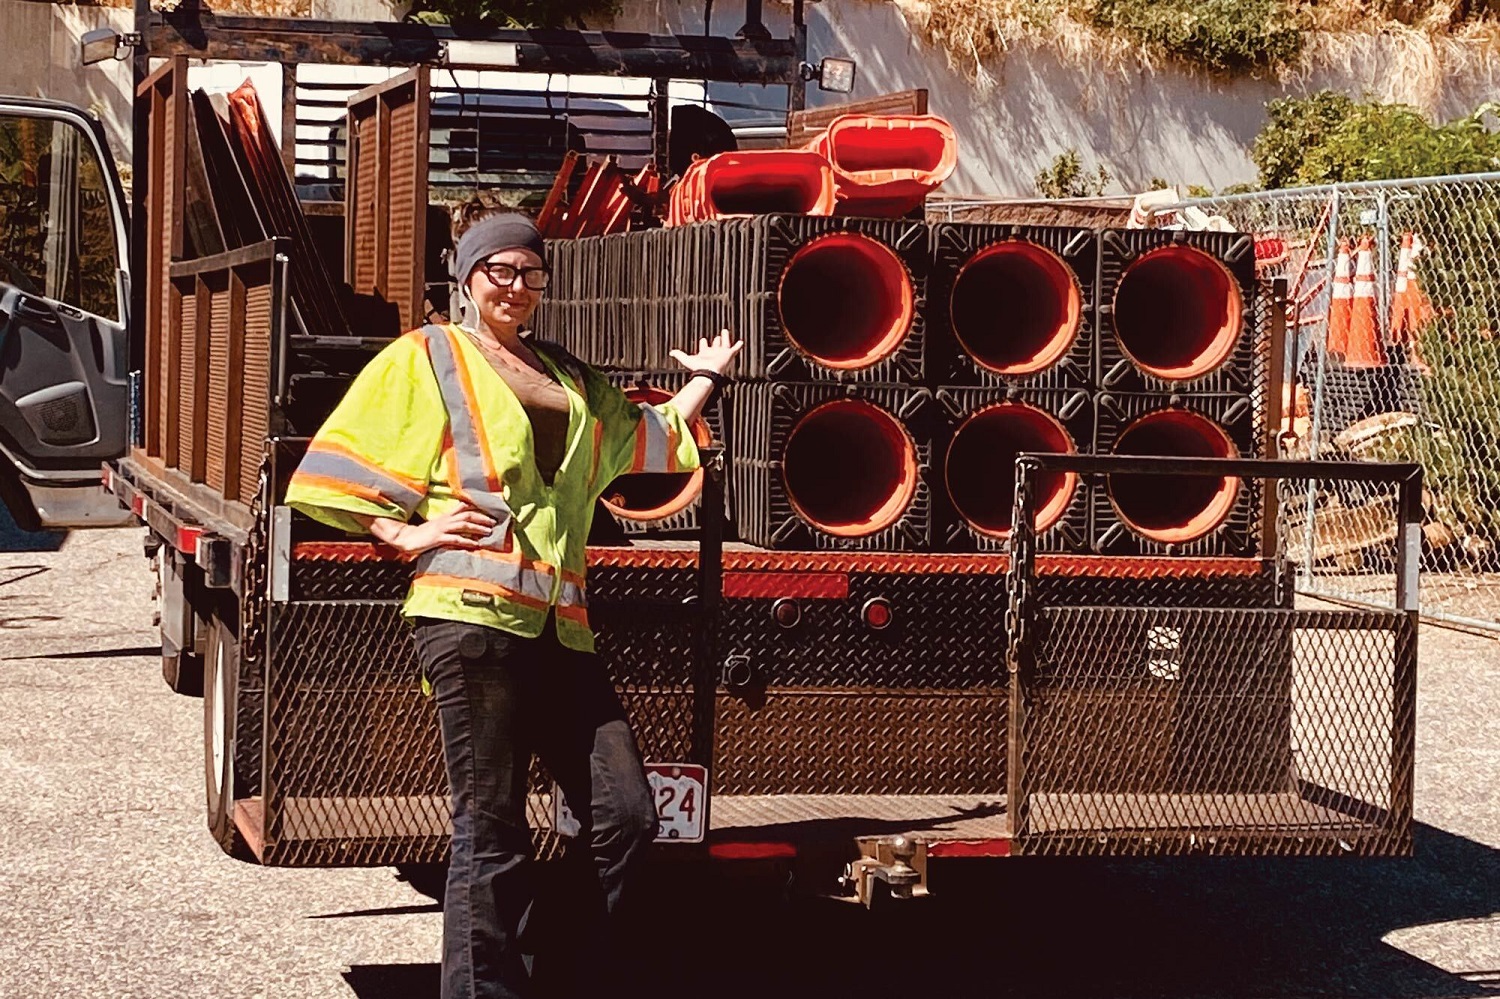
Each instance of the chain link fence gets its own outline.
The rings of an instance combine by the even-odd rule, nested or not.
[[[1260,276],[1287,279],[1290,301],[1283,449],[1287,457],[1419,461],[1425,470],[1421,611],[1430,619],[1500,631],[1500,247],[1500,173],[1279,190],[1185,202],[1167,211],[1196,209],[1256,236]],[[1311,594],[1360,604],[1391,606],[1393,593],[1391,521],[1380,498],[1342,487],[1309,490],[1296,513],[1290,549],[1300,564],[1300,589]]]

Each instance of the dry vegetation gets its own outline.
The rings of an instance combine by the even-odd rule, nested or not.
[[[1267,73],[1288,79],[1335,67],[1351,67],[1378,55],[1395,56],[1395,67],[1371,82],[1383,90],[1373,97],[1430,107],[1443,77],[1500,57],[1500,2],[1489,0],[1227,0],[1202,4],[1148,0],[894,0],[917,36],[944,50],[953,66],[984,83],[991,75],[988,69],[1010,52],[1043,47],[1072,64],[1152,71],[1171,64],[1190,71]],[[1163,44],[1161,26],[1175,19],[1203,18],[1195,29],[1180,28],[1174,44]],[[1259,8],[1270,8],[1283,31],[1265,31]],[[1248,64],[1226,66],[1223,45],[1235,48],[1231,55]],[[1220,21],[1213,23],[1202,12],[1213,10]]]

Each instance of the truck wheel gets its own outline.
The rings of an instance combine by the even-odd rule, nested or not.
[[[237,786],[234,770],[234,757],[239,656],[238,640],[222,620],[216,616],[212,620],[207,660],[204,665],[204,748],[207,824],[215,840],[226,853],[237,859],[254,862],[256,858],[236,826],[233,817]]]

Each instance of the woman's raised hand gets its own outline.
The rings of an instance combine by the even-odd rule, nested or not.
[[[680,350],[672,350],[669,355],[689,370],[711,370],[722,374],[728,371],[743,346],[743,341],[734,339],[729,330],[724,329],[711,339],[700,338],[698,349],[693,355]]]

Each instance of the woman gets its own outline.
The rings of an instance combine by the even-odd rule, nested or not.
[[[583,826],[579,839],[590,844],[602,892],[598,913],[577,913],[576,926],[619,922],[631,895],[633,870],[655,832],[656,813],[637,747],[611,682],[595,655],[586,612],[584,549],[595,501],[612,479],[625,472],[676,472],[697,467],[697,448],[688,429],[741,349],[726,330],[691,354],[672,352],[694,375],[671,401],[655,409],[634,405],[602,376],[555,346],[538,343],[522,333],[549,280],[542,238],[528,217],[511,214],[482,218],[457,243],[455,272],[466,302],[461,323],[409,332],[371,361],[314,439],[289,486],[286,503],[331,526],[365,533],[414,558],[415,574],[402,612],[412,620],[425,680],[436,695],[452,798],[453,838],[444,914],[443,999],[526,995],[529,981],[516,940],[532,902],[531,839],[525,816],[530,755],[539,754]],[[608,980],[618,958],[591,952],[579,963]]]

